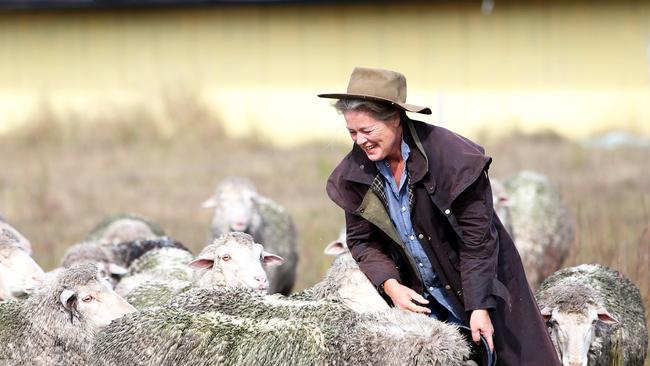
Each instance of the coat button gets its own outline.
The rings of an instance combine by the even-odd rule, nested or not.
[[[424,235],[423,234],[419,234],[418,237],[419,239],[423,239],[424,237]]]
[[[450,215],[451,213],[450,209],[447,209],[444,211],[445,215]]]
[[[365,166],[362,164],[358,167],[361,167],[359,168],[363,170]]]
[[[446,285],[443,287],[447,290],[450,290],[451,288],[451,286],[450,285]]]

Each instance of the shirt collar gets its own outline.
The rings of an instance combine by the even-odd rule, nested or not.
[[[402,157],[405,162],[407,161],[410,155],[410,147],[406,143],[402,137],[401,144],[401,153]],[[383,169],[380,167],[384,166],[384,167],[388,166],[386,159],[383,159],[383,160],[375,162],[376,167],[380,170]]]

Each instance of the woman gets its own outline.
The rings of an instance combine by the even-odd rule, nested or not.
[[[438,319],[470,327],[472,340],[478,342],[482,335],[491,350],[495,350],[501,365],[560,365],[525,277],[521,261],[511,239],[494,213],[488,171],[491,160],[480,146],[448,130],[409,119],[404,111],[431,114],[430,109],[406,103],[406,80],[401,73],[381,69],[355,68],[349,81],[347,93],[320,94],[319,97],[339,99],[334,106],[344,116],[349,133],[354,143],[352,150],[333,171],[327,183],[327,192],[331,199],[345,211],[347,243],[353,256],[361,269],[389,303],[398,308],[427,314]]]

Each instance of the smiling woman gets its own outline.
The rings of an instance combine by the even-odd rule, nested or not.
[[[402,74],[386,69],[354,68],[346,93],[318,95],[322,97],[339,99],[334,106],[344,117],[354,145],[352,150],[333,171],[327,183],[327,191],[331,199],[345,211],[347,244],[353,257],[362,271],[388,303],[399,309],[426,314],[433,318],[470,329],[473,342],[483,341],[488,347],[476,351],[472,359],[484,365],[495,366],[497,353],[500,365],[557,365],[558,360],[526,280],[522,264],[512,241],[500,221],[495,220],[488,171],[491,161],[484,153],[484,149],[466,138],[445,129],[409,119],[405,112],[431,114],[430,109],[406,103],[406,79]]]

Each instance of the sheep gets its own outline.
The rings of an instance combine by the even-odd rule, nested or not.
[[[23,246],[15,240],[13,236],[7,236],[0,234],[0,267],[0,301],[4,300],[22,298],[32,292],[42,282],[44,275],[44,271],[40,267],[25,250]]]
[[[29,365],[44,366],[65,365],[78,366],[91,364],[89,354],[95,334],[116,319],[136,310],[114,293],[106,282],[98,276],[98,268],[92,264],[86,263],[63,270],[56,279],[46,283],[23,302],[11,301],[0,304],[0,365]]]
[[[138,240],[154,239],[166,235],[161,227],[148,219],[135,214],[119,214],[107,217],[95,226],[86,236],[85,241],[97,242],[103,244],[117,244],[123,242],[132,242]]]
[[[269,269],[270,293],[281,293],[285,295],[289,294],[294,284],[298,258],[297,241],[294,223],[286,209],[268,198],[264,197],[258,193],[250,180],[237,177],[228,177],[218,184],[214,194],[202,204],[202,207],[214,209],[211,230],[214,239],[224,233],[234,231],[245,232],[253,236],[255,242],[262,244],[268,250],[279,255],[285,259],[285,265],[275,268]]]
[[[186,283],[191,283],[193,276],[193,272],[189,264],[194,258],[190,252],[174,247],[164,247],[148,251],[130,265],[128,271],[117,285],[115,289],[118,294],[125,297],[131,304],[140,304],[142,300],[135,300],[127,296],[134,290],[142,286],[146,283],[151,284],[155,282],[157,286],[166,287],[182,283],[184,287]],[[156,296],[150,300],[161,301],[166,300]],[[139,295],[132,295],[136,298],[142,295],[142,291]]]
[[[18,231],[13,227],[0,215],[0,242],[14,242],[22,246],[29,255],[32,255],[32,249],[31,242],[26,238]]]
[[[386,302],[361,270],[347,248],[345,229],[342,229],[337,240],[330,243],[324,250],[324,254],[337,256],[335,260],[322,281],[307,289],[291,296],[297,299],[324,299],[341,303],[347,306],[354,311],[361,313],[370,312],[381,312],[390,308]]]
[[[264,251],[261,245],[254,242],[252,237],[248,234],[237,232],[224,234],[213,241],[213,243],[205,247],[195,259],[185,263],[195,271],[190,282],[177,276],[165,279],[151,279],[136,287],[126,294],[127,300],[135,306],[140,309],[150,306],[163,304],[173,297],[194,287],[212,288],[219,287],[247,287],[265,294],[268,289],[269,283],[264,269],[282,264],[283,259],[277,255]],[[174,268],[183,267],[183,263],[177,260]],[[153,268],[149,272],[157,270]]]
[[[506,189],[499,189],[498,184],[493,184],[493,196],[496,202],[495,209],[499,218],[511,235],[523,262],[529,284],[535,290],[542,280],[561,267],[564,260],[567,256],[573,241],[573,223],[570,212],[562,201],[558,192],[547,178],[540,174],[530,171],[522,171],[505,180],[503,184]]]
[[[93,349],[93,355],[99,366],[128,365],[358,365],[462,365],[469,354],[468,345],[455,327],[430,319],[423,315],[393,309],[380,316],[356,313],[342,305],[326,301],[296,301],[277,295],[263,295],[254,291],[232,288],[211,289],[195,288],[179,296],[164,307],[146,309],[118,320],[103,330],[96,338]]]
[[[68,248],[62,258],[60,268],[68,268],[75,264],[82,263],[94,263],[99,269],[103,276],[109,279],[113,287],[118,283],[121,276],[127,273],[126,267],[116,263],[110,247],[93,242],[82,242],[74,245]],[[53,272],[57,273],[58,269]]]
[[[546,320],[550,335],[563,366],[600,366],[611,365],[642,366],[645,360],[648,341],[645,312],[639,289],[626,277],[619,272],[601,265],[584,265],[559,270],[545,280],[535,294],[543,316]]]
[[[96,264],[105,275],[111,279],[111,283],[115,286],[126,273],[130,264],[148,251],[158,248],[176,248],[189,253],[189,251],[183,244],[168,237],[163,236],[154,239],[144,240],[137,240],[130,242],[121,242],[118,244],[107,244],[99,242],[85,242],[76,244],[70,247],[64,254],[61,261],[61,267],[66,268],[77,263],[91,262]]]

